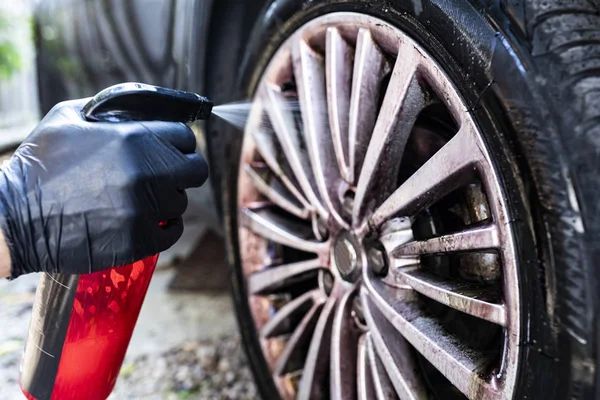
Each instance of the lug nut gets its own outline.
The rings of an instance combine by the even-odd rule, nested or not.
[[[339,235],[334,242],[333,251],[335,265],[343,278],[347,279],[356,274],[359,260],[357,252],[351,240],[346,235]]]
[[[371,247],[367,252],[369,266],[374,273],[379,276],[383,276],[387,274],[388,270],[388,265],[387,258],[383,250],[377,247]]]

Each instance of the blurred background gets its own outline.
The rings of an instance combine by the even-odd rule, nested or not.
[[[56,103],[64,100],[91,96],[107,86],[124,81],[137,81],[207,94],[204,90],[218,93],[216,101],[227,98],[227,75],[211,79],[210,89],[205,83],[210,73],[205,67],[206,54],[213,51],[207,43],[209,24],[231,6],[233,17],[240,6],[227,1],[213,6],[211,1],[182,0],[84,0],[13,0],[0,2],[0,161],[7,158],[47,111]],[[167,399],[256,398],[256,391],[242,353],[228,292],[224,244],[212,186],[206,185],[189,193],[190,205],[185,217],[185,235],[176,246],[162,255],[145,302],[112,399]],[[0,281],[0,399],[22,399],[18,384],[19,364],[29,323],[38,276],[24,276],[12,282]],[[193,128],[199,139],[205,126],[197,123]],[[198,151],[205,152],[205,142],[198,140]],[[221,29],[243,29],[233,23]],[[235,62],[221,71],[233,70]]]

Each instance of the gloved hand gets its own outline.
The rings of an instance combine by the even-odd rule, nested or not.
[[[85,99],[59,104],[52,109],[0,170],[0,225],[11,253],[11,277],[38,271],[72,274],[88,273],[133,262],[167,249],[179,239],[183,231],[182,215],[188,205],[184,189],[201,186],[207,178],[208,167],[203,157],[195,153],[196,140],[192,132],[185,124],[156,121],[112,123],[86,121],[81,114]],[[166,225],[158,226],[163,221],[168,221]]]

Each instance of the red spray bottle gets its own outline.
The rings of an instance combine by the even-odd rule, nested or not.
[[[115,384],[159,255],[155,255],[129,265],[80,276],[46,273],[41,276],[36,295],[30,327],[21,368],[21,389],[29,400],[68,400],[72,399],[105,400],[111,392]],[[188,122],[209,118],[213,104],[207,99],[196,94],[137,83],[126,83],[111,87],[97,94],[81,111],[89,121],[119,122],[126,120],[158,120]]]

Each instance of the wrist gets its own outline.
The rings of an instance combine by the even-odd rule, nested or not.
[[[0,278],[7,278],[11,276],[11,261],[10,252],[7,244],[4,237],[3,231],[0,228]]]
[[[14,222],[10,210],[14,208],[12,202],[16,197],[6,173],[6,169],[0,171],[0,278],[6,278],[8,277],[15,278],[24,273],[18,268],[19,264],[15,262],[15,257],[16,253],[13,249],[13,243],[16,241],[12,234]]]
[[[4,184],[5,178],[4,174],[0,170],[0,278],[9,278],[11,275],[11,267],[12,265],[10,251],[6,240],[6,236],[4,231],[6,224],[6,220],[7,216],[5,210],[5,197],[3,194],[6,185]]]

